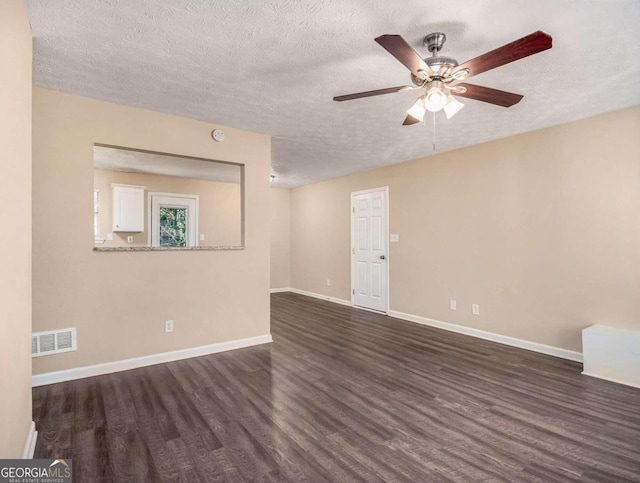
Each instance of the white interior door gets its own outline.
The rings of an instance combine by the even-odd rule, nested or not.
[[[387,208],[388,188],[380,188],[352,193],[352,289],[353,305],[386,313],[388,309],[388,215]]]

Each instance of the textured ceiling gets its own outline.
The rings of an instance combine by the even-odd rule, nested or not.
[[[136,173],[151,174],[191,178],[230,183],[241,183],[241,169],[239,165],[191,158],[178,157],[174,156],[98,146],[94,146],[94,168]]]
[[[27,0],[34,36],[34,81],[37,86],[265,133],[272,134],[272,170],[277,177],[274,186],[291,187],[407,160],[640,104],[640,1],[636,0],[450,0],[444,1],[296,0]],[[525,98],[510,110],[462,98],[466,108],[449,121],[437,113],[436,151],[432,151],[432,126],[401,126],[406,110],[414,103],[415,91],[340,103],[332,102],[332,96],[409,83],[408,71],[372,40],[382,34],[401,34],[425,57],[429,54],[420,42],[426,33],[442,30],[448,36],[442,54],[464,61],[540,29],[553,36],[553,49],[472,78],[475,83],[523,94]]]

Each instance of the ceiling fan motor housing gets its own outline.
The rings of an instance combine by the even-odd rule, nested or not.
[[[431,72],[429,76],[432,78],[444,78],[449,75],[453,68],[455,68],[459,63],[453,58],[437,55],[442,48],[446,40],[446,35],[441,32],[435,32],[427,35],[424,39],[423,43],[434,56],[422,60],[429,66]]]
[[[429,67],[434,74],[440,77],[444,77],[450,73],[452,69],[458,66],[458,62],[452,58],[440,56],[433,57],[424,59],[425,62]]]

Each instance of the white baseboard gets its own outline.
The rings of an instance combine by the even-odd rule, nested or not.
[[[640,385],[619,380],[601,376],[583,371],[581,374],[583,375],[608,381],[613,383],[625,385],[630,387],[639,388],[640,388]]]
[[[30,426],[25,445],[23,450],[22,459],[33,459],[37,438],[37,434],[35,422],[32,420]]]
[[[285,288],[272,288],[270,289],[270,293],[277,293],[290,292],[291,290],[291,289],[287,287]]]
[[[553,356],[578,362],[584,361],[581,353],[551,346],[502,335],[473,328],[458,325],[396,311],[389,311],[389,316],[428,326],[437,328],[503,344]]]
[[[347,306],[351,307],[352,305],[351,301],[343,299],[337,298],[315,293],[305,291],[293,288],[289,288],[290,292],[315,298]]]
[[[61,371],[32,375],[32,387],[41,386],[61,382],[117,372],[152,365],[211,354],[268,343],[272,342],[272,335],[265,335],[219,343],[203,346],[123,360],[76,368]]]

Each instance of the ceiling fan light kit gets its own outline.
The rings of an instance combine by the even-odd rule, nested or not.
[[[451,95],[448,96],[448,101],[444,108],[445,114],[447,119],[449,119],[463,108],[465,105],[456,99]]]
[[[409,125],[421,122],[423,121],[426,110],[425,100],[425,96],[422,96],[417,99],[415,103],[407,112],[407,117],[405,121],[404,125]]]
[[[408,90],[423,90],[423,93],[408,111],[403,125],[410,125],[422,122],[426,111],[437,112],[443,109],[448,120],[465,106],[453,96],[464,97],[504,107],[510,107],[516,104],[522,99],[522,95],[462,82],[470,77],[546,50],[552,48],[552,38],[540,30],[459,65],[455,59],[438,55],[446,40],[446,34],[439,32],[431,33],[424,38],[423,43],[433,56],[423,59],[400,35],[382,35],[374,40],[411,71],[412,86],[401,86],[334,97],[334,101],[342,101],[393,93]]]
[[[432,112],[437,112],[444,108],[447,102],[447,95],[444,91],[444,86],[442,82],[438,80],[434,80],[429,82],[429,86],[427,89],[426,99],[425,101],[426,109]]]

